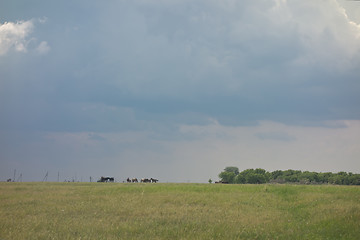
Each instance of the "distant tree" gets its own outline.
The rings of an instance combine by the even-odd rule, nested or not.
[[[360,185],[360,174],[351,174],[349,177],[349,184],[352,185]]]
[[[334,174],[330,172],[326,172],[324,173],[319,173],[318,175],[319,183],[329,183],[329,178]]]
[[[247,169],[243,171],[240,173],[239,174],[236,180],[236,182],[243,183],[257,184],[261,183],[265,183],[269,181],[270,179],[271,174],[267,172],[263,169],[258,168],[256,169]]]
[[[302,172],[297,170],[293,170],[289,169],[290,170],[283,171],[283,178],[285,181],[286,182],[299,182],[300,180],[300,176]]]
[[[235,178],[235,183],[239,184],[243,184],[246,183],[246,179],[242,174],[238,174]]]
[[[229,172],[223,171],[225,172],[221,172],[219,175],[219,179],[220,178],[222,182],[233,183],[234,183],[235,179],[236,176],[234,172]]]
[[[212,179],[210,179],[207,181],[211,184],[212,183]]]
[[[227,167],[223,170],[226,172],[232,172],[236,175],[240,174],[239,173],[239,169],[236,167],[231,166]]]
[[[334,173],[328,172],[323,173],[295,170],[290,169],[285,171],[277,170],[272,172],[268,172],[265,170],[260,168],[254,169],[247,169],[240,172],[237,167],[226,167],[223,172],[220,173],[219,176],[223,182],[243,184],[246,183],[250,183],[255,184],[271,182],[274,183],[301,183],[305,184],[316,183],[347,185],[360,185],[360,174],[358,174],[343,172]]]
[[[297,174],[291,174],[293,175],[288,175],[284,177],[284,180],[287,182],[295,183],[300,181],[300,180]]]
[[[266,174],[266,170],[259,168],[258,168],[253,171],[257,174],[264,175]]]
[[[315,172],[313,172],[305,171],[301,173],[298,177],[300,180],[305,181],[309,183],[314,183],[319,182],[319,174]]]
[[[240,174],[241,174],[245,177],[250,174],[254,174],[255,172],[255,170],[253,169],[245,169],[247,170],[243,170]]]
[[[278,170],[271,172],[269,178],[270,181],[274,183],[283,183],[285,182],[284,178],[284,174],[282,170]]]
[[[266,179],[264,175],[255,173],[249,173],[248,175],[247,173],[246,179],[246,183],[253,184],[259,184],[266,183]]]
[[[272,172],[271,173],[271,179],[276,180],[278,178],[282,177],[283,175],[283,171],[281,170],[277,170]]]
[[[336,175],[331,176],[329,179],[329,183],[332,184],[342,185],[343,183],[343,177],[340,175],[334,174]]]
[[[337,175],[342,176],[346,176],[349,174],[345,173],[347,172],[341,171],[337,173]]]
[[[345,185],[349,184],[348,174],[345,172],[341,171],[336,174],[332,180],[333,182],[333,184]]]

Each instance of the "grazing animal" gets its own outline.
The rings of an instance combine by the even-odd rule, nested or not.
[[[215,184],[229,184],[229,182],[225,181],[216,181]]]
[[[127,178],[127,182],[130,183],[131,182],[130,178]]]
[[[151,182],[151,180],[146,178],[142,178],[141,181],[142,182],[144,183]]]
[[[150,178],[150,181],[153,183],[155,183],[159,181],[158,179]]]
[[[114,177],[103,177],[103,176],[100,178],[101,179],[96,182],[114,182]]]
[[[138,180],[137,178],[132,178],[132,182],[134,183],[135,181],[137,184]]]
[[[11,178],[10,178],[6,180],[8,181],[6,182],[11,182]]]

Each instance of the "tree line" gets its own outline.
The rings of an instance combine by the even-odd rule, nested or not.
[[[252,184],[275,183],[288,183],[311,184],[326,184],[349,185],[360,185],[360,174],[356,174],[349,172],[337,172],[339,173],[326,172],[322,173],[306,171],[294,170],[278,170],[271,172],[265,170],[260,168],[252,169],[247,169],[241,172],[240,173],[238,167],[227,167],[218,175],[221,183],[238,184]]]

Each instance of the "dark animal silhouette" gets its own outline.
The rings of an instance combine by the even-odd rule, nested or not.
[[[100,178],[101,179],[96,182],[114,182],[114,177],[103,177],[103,176]]]
[[[155,183],[159,181],[158,179],[150,178],[150,181],[153,183]]]
[[[225,181],[216,181],[215,184],[229,184],[229,182]]]
[[[137,178],[132,178],[132,182],[134,183],[135,181],[137,184],[138,180]]]
[[[127,178],[127,182],[130,183],[131,182],[130,178]]]
[[[142,183],[146,183],[151,182],[151,180],[146,178],[142,178],[141,181]]]

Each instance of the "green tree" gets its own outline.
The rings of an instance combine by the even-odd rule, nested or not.
[[[266,170],[259,168],[258,168],[253,171],[257,174],[264,175],[266,174]]]
[[[352,185],[360,185],[360,174],[351,174],[349,177],[349,184]]]
[[[303,172],[299,175],[299,179],[305,181],[314,183],[315,182],[319,182],[319,174],[315,172],[303,171],[305,172]]]
[[[241,172],[237,177],[236,182],[241,183],[257,184],[264,183],[268,182],[270,178],[270,173],[266,172],[266,170],[259,168],[255,169],[247,169]]]
[[[294,183],[324,183],[344,185],[360,185],[360,174],[348,173],[343,171],[336,173],[327,172],[323,173],[295,170],[291,170],[291,169],[283,171],[281,170],[277,170],[270,173],[265,170],[260,168],[254,169],[247,169],[240,172],[238,168],[233,166],[229,167],[226,167],[223,172],[220,173],[219,176],[223,182],[234,183],[242,184],[247,183],[257,184],[269,182],[271,180],[274,182],[283,183],[287,182]]]
[[[223,171],[225,172],[221,172],[219,175],[219,179],[220,178],[222,182],[230,183],[234,183],[235,179],[236,176],[234,172],[229,172]]]
[[[239,169],[238,168],[233,166],[228,166],[230,167],[227,167],[223,170],[226,172],[232,172],[236,175],[240,174],[239,173]]]
[[[254,173],[250,173],[246,175],[246,183],[253,184],[259,184],[266,183],[266,181],[265,176],[260,174]]]
[[[326,173],[320,173],[318,174],[319,182],[322,183],[329,183],[329,178],[333,176],[333,173],[329,172],[324,172]]]
[[[275,180],[279,178],[280,179],[283,175],[283,171],[281,170],[277,170],[272,172],[271,173],[271,179]]]
[[[329,178],[329,183],[333,184],[337,184],[339,185],[343,184],[343,177],[340,175],[334,174],[333,176]]]
[[[242,174],[238,174],[235,178],[235,183],[239,184],[243,184],[246,183],[246,179],[245,178]]]

